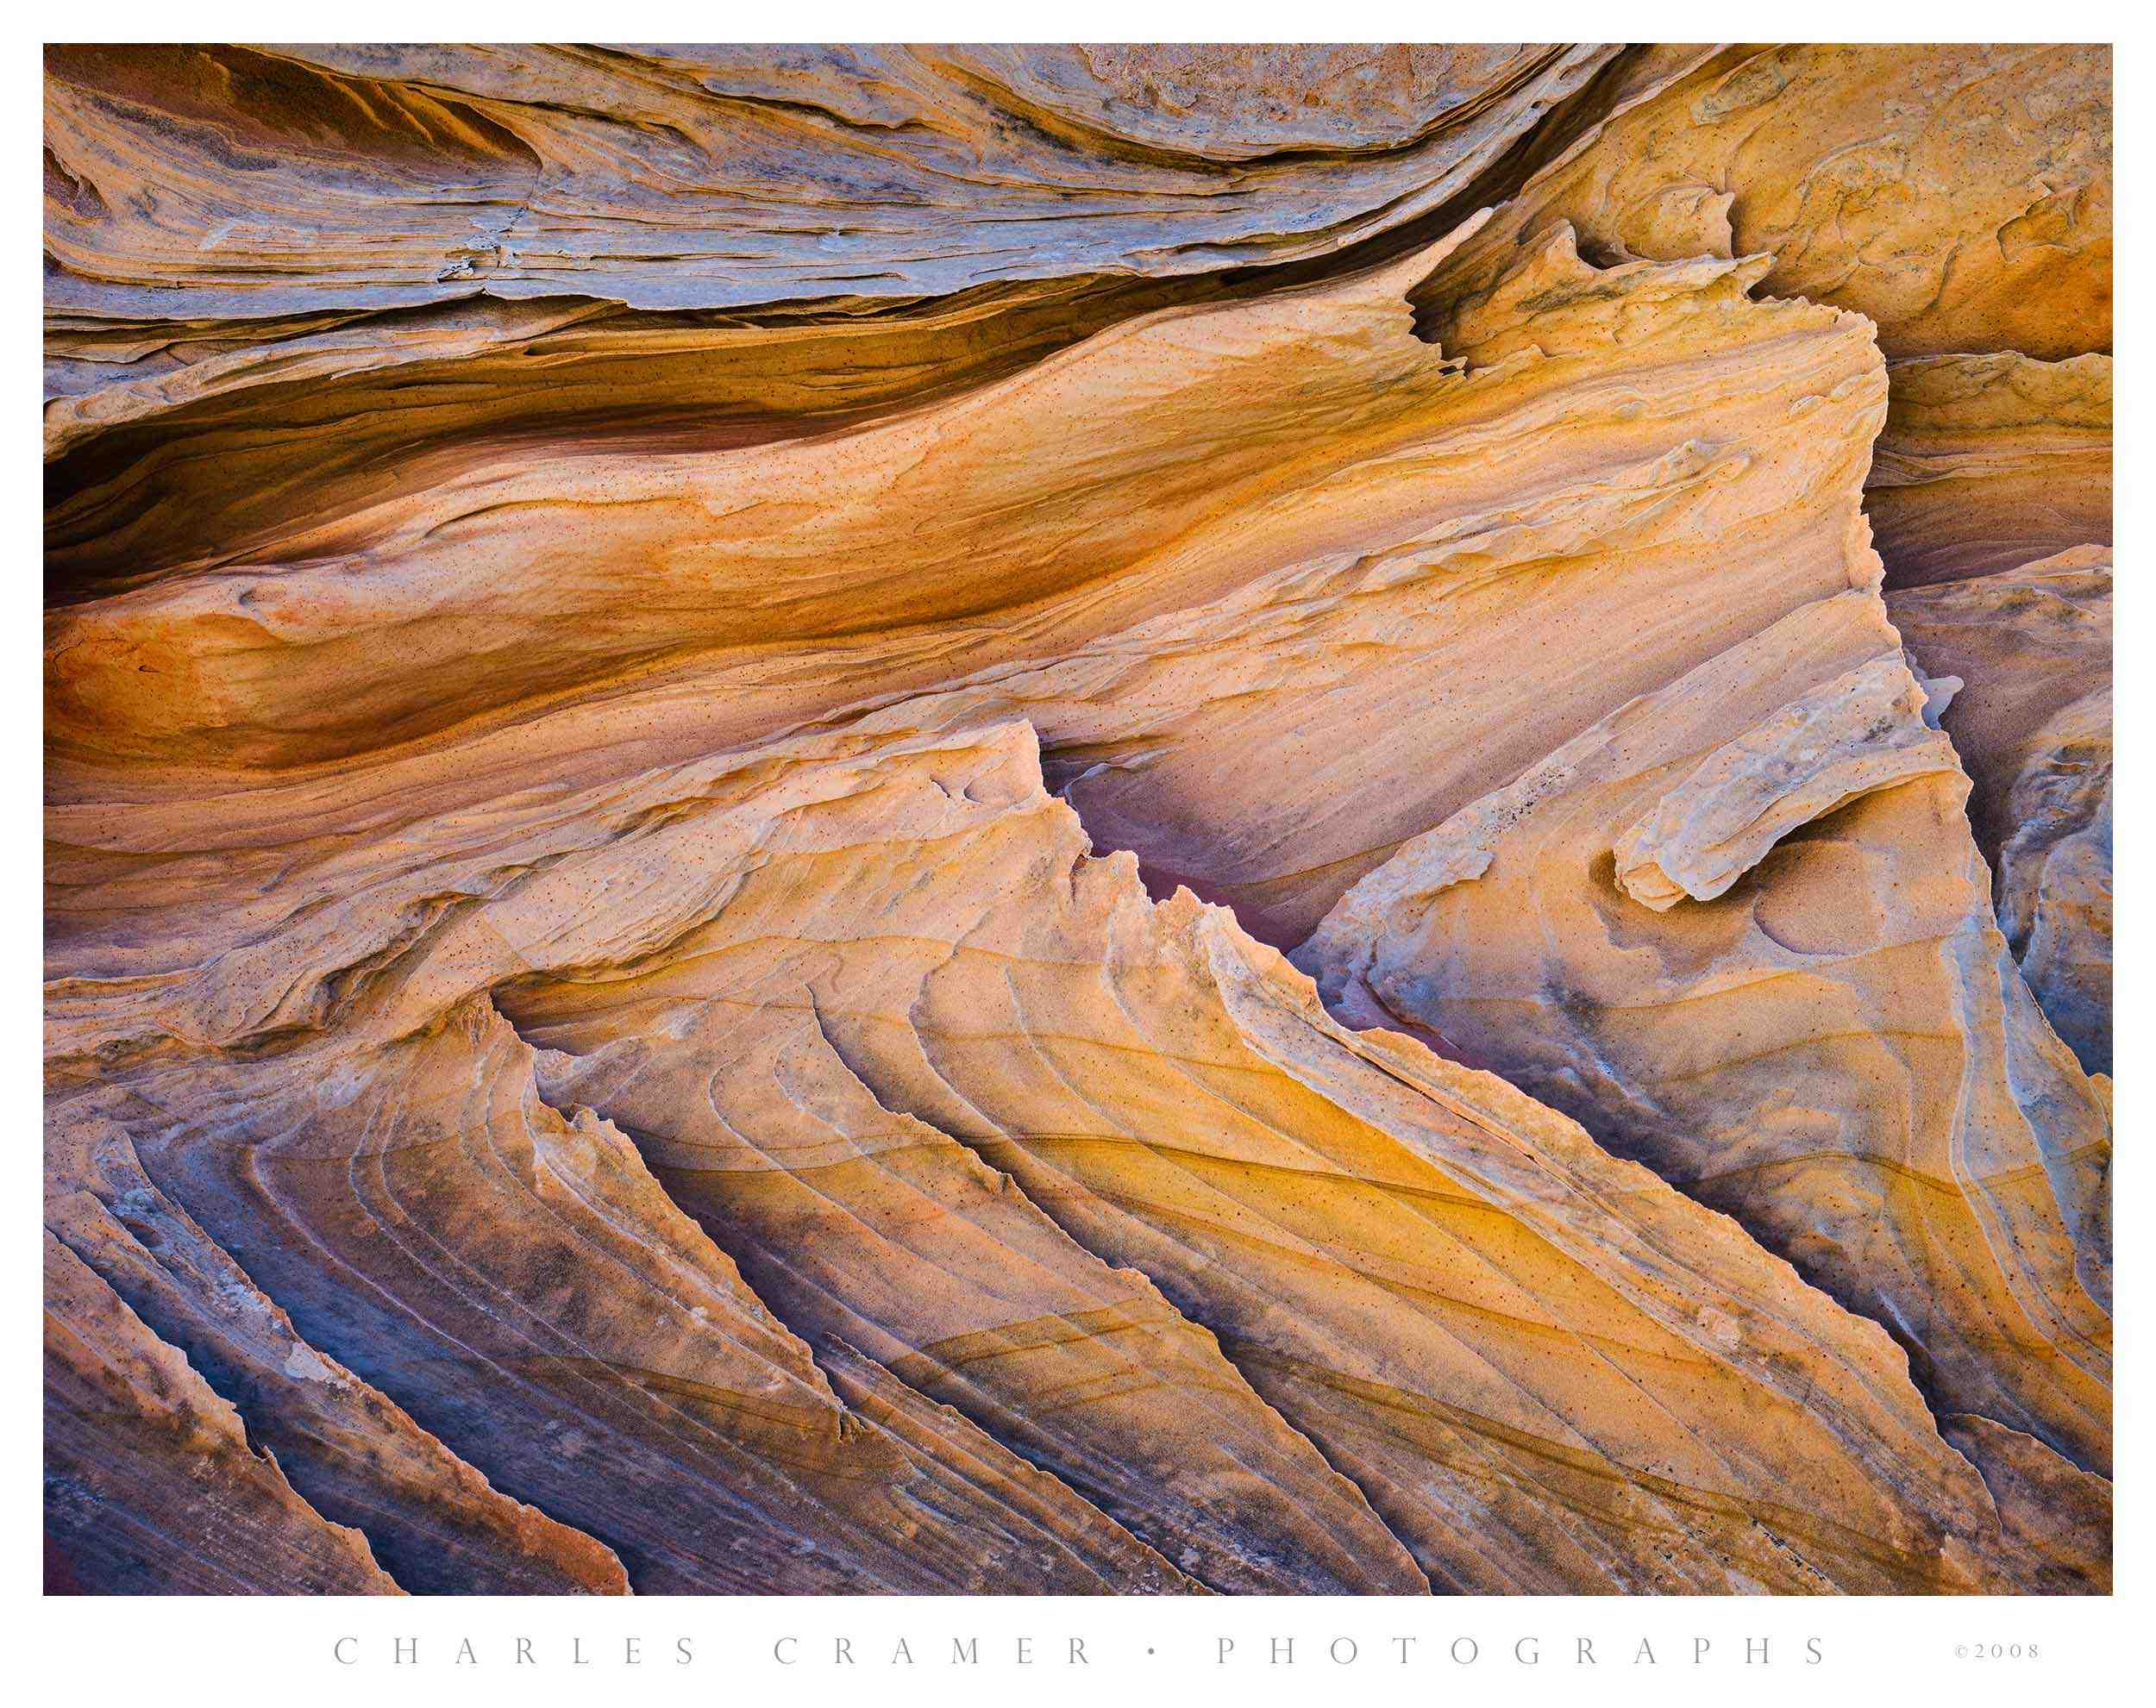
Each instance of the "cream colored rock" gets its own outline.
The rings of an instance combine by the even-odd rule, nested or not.
[[[1873,658],[1818,685],[1716,748],[1614,839],[1614,882],[1633,899],[1663,912],[1686,898],[1705,901],[1723,894],[1788,834],[1865,796],[1914,779],[1959,776],[1953,748],[1925,718],[1910,673],[1898,654]]]
[[[2109,1467],[2108,1109],[2044,1021],[2001,941],[1961,808],[1967,785],[1934,730],[1876,595],[1854,591],[1809,605],[1614,715],[1413,842],[1351,891],[1297,954],[1335,1011],[1353,1023],[1402,1026],[1461,1060],[1494,1069],[1745,1227],[1844,1303],[1894,1330],[1936,1402],[2030,1433],[2085,1469]],[[1626,880],[1626,869],[1689,871],[1689,830],[1745,817],[1751,834],[1708,862],[1702,900]]]
[[[1462,1589],[1940,1587],[1984,1578],[1962,1551],[1994,1521],[1935,1434],[1886,1337],[1840,1313],[1723,1223],[1598,1151],[1577,1129],[1487,1076],[1457,1070],[1404,1040],[1354,1038],[1323,1017],[1307,980],[1189,896],[1150,904],[1127,855],[1091,860],[1075,816],[1041,790],[1028,730],[1000,726],[774,773],[773,761],[705,783],[642,849],[611,844],[448,930],[398,994],[407,1015],[494,965],[523,969],[499,999],[539,1044],[548,1095],[594,1104],[638,1134],[659,1173],[730,1229],[766,1229],[767,1265],[842,1245],[805,1227],[778,1169],[862,1214],[850,1128],[880,1129],[881,1229],[920,1217],[912,1154],[952,1133],[1087,1246],[1150,1276],[1369,1496],[1441,1586]],[[1025,1354],[1052,1380],[1030,1321],[956,1343],[905,1347],[894,1369]],[[1693,1372],[1648,1416],[1620,1398],[1672,1360]],[[793,1293],[877,1301],[879,1288],[807,1273]],[[724,903],[708,920],[675,908],[718,889]],[[604,922],[578,898],[613,897]]]

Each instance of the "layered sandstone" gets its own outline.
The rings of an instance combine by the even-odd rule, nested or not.
[[[445,473],[488,439],[679,433],[696,442],[756,441],[975,385],[1148,308],[1219,294],[1237,267],[1315,262],[1488,196],[1540,120],[1589,104],[1589,84],[1626,51],[1609,46],[1503,44],[1275,48],[1059,47],[339,46],[49,48],[46,109],[47,447],[69,477],[50,520],[56,573],[117,580],[186,554],[213,558],[301,513],[317,519]],[[312,424],[304,447],[259,431],[264,419]]]
[[[1327,252],[1438,205],[1618,53],[1614,47],[1495,43],[1362,47],[692,46],[636,52],[590,47],[330,45],[49,50],[46,141],[53,307],[83,317],[177,319],[411,307],[458,298],[582,296],[649,310],[735,308],[801,298],[947,295],[987,281],[1126,270],[1166,274]],[[118,186],[145,182],[169,190],[129,198]]]
[[[2085,1468],[2109,1467],[2109,1108],[2045,1023],[2000,938],[1961,805],[1968,786],[1947,737],[1924,722],[1925,704],[1876,594],[1855,591],[1809,605],[1585,731],[1536,766],[1418,838],[1351,891],[1297,954],[1337,1010],[1362,1023],[1401,1025],[1581,1119],[1602,1142],[1733,1217],[1821,1287],[1897,1332],[1924,1386],[1944,1405],[2034,1435]]]
[[[1771,254],[1773,294],[1833,303],[1872,319],[1890,358],[2015,352],[2049,362],[2111,347],[2110,50],[2100,45],[1789,44],[1726,47],[1711,53],[1659,48],[1617,69],[1627,87],[1610,116],[1543,167],[1500,214],[1484,241],[1493,265],[1503,248],[1568,221],[1605,257],[1673,260],[1694,254]]]
[[[1875,449],[1865,501],[1891,586],[1909,587],[2001,572],[2082,546],[2109,546],[2112,513],[2111,360],[2094,353],[2047,364],[2010,352],[1994,355],[1918,358],[1890,365],[1890,408]]]
[[[291,1307],[312,1342],[411,1395],[415,1415],[560,1515],[603,1530],[649,1588],[828,1583],[833,1572],[928,1586],[936,1559],[895,1575],[878,1486],[894,1477],[970,1535],[1015,1528],[862,1423],[842,1424],[808,1346],[832,1337],[1009,1442],[1097,1506],[1108,1539],[1174,1530],[1178,1563],[1217,1586],[1506,1589],[2003,1588],[2016,1580],[1979,1480],[1939,1436],[1893,1345],[1715,1219],[1497,1080],[1329,1021],[1306,980],[1188,895],[1151,903],[1128,855],[1095,860],[1071,810],[1044,791],[1031,729],[1007,723],[938,736],[819,736],[644,775],[626,790],[561,800],[472,848],[464,901],[401,953],[348,937],[320,975],[322,1040],[278,1045],[255,1014],[171,1004],[139,1059],[105,1042],[96,1084],[60,1097],[132,1130],[149,1176]],[[398,871],[347,904],[353,919],[398,917],[440,873]],[[1679,1367],[1695,1373],[1645,1416],[1626,1397]]]
[[[204,1381],[179,1351],[154,1335],[106,1283],[47,1229],[44,1240],[45,1511],[47,1589],[101,1592],[395,1594],[359,1531],[329,1523],[294,1491],[273,1460],[251,1448],[239,1414]]]
[[[47,61],[47,1517],[53,1586],[99,1592],[2084,1592],[2109,1587],[2109,125],[2103,48],[1497,46],[1453,47],[58,47]]]
[[[237,781],[267,772],[231,809],[269,836],[363,751],[391,748],[327,798],[332,816],[396,789],[400,817],[550,773],[567,748],[611,766],[742,744],[799,721],[1024,715],[1041,731],[1051,774],[1106,841],[1137,851],[1157,885],[1187,880],[1272,942],[1292,945],[1363,869],[1579,725],[1800,603],[1875,573],[1857,506],[1885,385],[1863,321],[1808,305],[1748,300],[1759,263],[1587,265],[1559,228],[1460,328],[1457,355],[1415,339],[1403,293],[1443,264],[1454,242],[1340,284],[1140,318],[1020,376],[884,427],[733,452],[512,460],[373,516],[349,552],[298,541],[285,562],[166,580],[53,614],[53,746],[93,778],[122,767],[154,787],[180,754]],[[64,816],[135,846],[160,814],[123,821],[71,805]],[[1584,643],[1602,622],[1633,631],[1626,657],[1611,661]],[[1295,760],[1283,788],[1251,772],[1253,749]],[[1614,421],[1581,413],[1582,396],[1613,398]],[[464,648],[491,661],[484,672],[454,671]]]

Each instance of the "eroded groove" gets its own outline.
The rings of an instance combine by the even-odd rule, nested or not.
[[[99,1119],[83,1135],[84,1174],[96,1187],[47,1201],[47,1223],[160,1336],[176,1346],[241,1419],[249,1440],[273,1452],[293,1486],[326,1517],[366,1534],[376,1557],[405,1589],[425,1593],[627,1593],[629,1584],[620,1562],[605,1545],[494,1491],[483,1476],[360,1379],[307,1343],[240,1266],[141,1173],[123,1129]]]
[[[48,1551],[57,1543],[64,1579],[91,1593],[401,1593],[358,1531],[329,1523],[290,1486],[273,1456],[250,1445],[237,1413],[210,1388],[178,1348],[158,1338],[73,1251],[48,1231],[45,1236],[46,1438],[45,1517]]]

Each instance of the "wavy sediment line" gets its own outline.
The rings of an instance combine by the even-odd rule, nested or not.
[[[700,921],[617,975],[580,960],[565,981],[531,973],[498,998],[540,1054],[542,1093],[559,1108],[591,1105],[632,1136],[665,1189],[740,1263],[749,1283],[809,1342],[839,1335],[865,1348],[907,1385],[959,1411],[1025,1459],[1073,1486],[1140,1536],[1173,1538],[1177,1565],[1213,1588],[1248,1592],[1400,1592],[1423,1587],[1419,1572],[1311,1446],[1243,1384],[1207,1334],[1182,1318],[1139,1273],[1112,1268],[1064,1236],[1010,1177],[983,1167],[966,1145],[882,1104],[845,1042],[850,1023],[824,1017],[814,985],[800,985],[785,942],[761,936],[741,947],[780,953],[768,973],[713,944],[715,921]],[[734,918],[756,905],[754,877],[729,898]]]
[[[318,1511],[366,1535],[376,1558],[414,1593],[627,1593],[622,1563],[601,1543],[494,1491],[483,1476],[357,1376],[298,1337],[286,1316],[254,1286],[243,1270],[142,1173],[123,1126],[104,1115],[87,1112],[60,1127],[74,1154],[67,1169],[88,1187],[55,1196],[49,1179],[45,1223],[162,1337],[178,1346],[204,1380],[242,1417],[248,1439],[264,1446]]]
[[[1098,1543],[1038,1550],[1039,1491],[1006,1512],[993,1488],[956,1475],[848,1413],[808,1355],[642,1170],[629,1142],[589,1115],[566,1123],[536,1099],[527,1051],[505,1023],[467,1004],[411,1038],[355,1053],[332,1046],[238,1066],[207,1060],[141,1077],[134,1093],[156,1118],[133,1136],[152,1180],[247,1267],[310,1342],[366,1379],[506,1492],[557,1515],[612,1548],[639,1591],[730,1592],[788,1586],[828,1592],[1144,1588],[1149,1568],[1105,1520]],[[952,1528],[932,1545],[915,1534],[921,1507],[942,1513]],[[608,1475],[595,1481],[582,1463],[605,1461]],[[174,1123],[182,1103],[200,1115]]]

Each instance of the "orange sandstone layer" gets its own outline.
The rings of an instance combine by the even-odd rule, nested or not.
[[[1560,229],[1460,329],[1457,355],[1416,341],[1402,293],[1442,264],[1452,241],[1389,268],[1244,304],[1165,311],[1106,333],[1020,376],[887,426],[733,453],[513,460],[370,519],[371,541],[335,554],[295,541],[285,563],[182,577],[54,613],[50,626],[52,748],[66,760],[57,835],[141,857],[172,831],[220,838],[220,885],[313,816],[384,829],[555,774],[566,750],[588,775],[752,741],[811,717],[878,723],[1020,713],[1041,730],[1051,775],[1106,843],[1133,848],[1158,883],[1188,882],[1273,942],[1296,942],[1360,871],[1588,721],[1800,604],[1877,575],[1858,510],[1866,445],[1884,406],[1881,367],[1863,321],[1808,305],[1749,300],[1758,263],[1586,265]],[[113,813],[93,803],[110,789],[166,797],[174,808]],[[1281,788],[1251,773],[1251,751],[1275,752],[1294,767]],[[1614,662],[1592,643],[1614,622],[1633,639]],[[205,794],[226,798],[213,825],[194,806]]]

